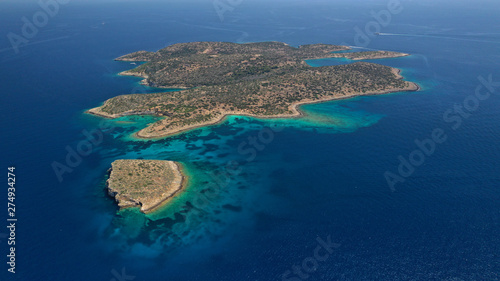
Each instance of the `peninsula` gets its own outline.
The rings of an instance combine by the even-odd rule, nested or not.
[[[186,181],[180,164],[172,161],[148,160],[115,160],[112,164],[107,185],[108,194],[115,199],[121,209],[133,207],[139,207],[143,213],[149,213],[161,206],[178,193],[184,186]]]
[[[309,66],[305,61],[314,59],[344,57],[354,60],[396,57],[409,55],[402,53],[380,51],[345,53],[332,53],[349,49],[349,47],[324,44],[304,45],[297,48],[278,42],[269,42],[241,44],[220,42],[196,42],[171,45],[157,52],[139,51],[115,59],[122,61],[141,61],[145,63],[131,70],[120,73],[144,78],[142,83],[148,86],[185,89],[181,91],[161,93],[121,95],[107,100],[102,106],[91,109],[87,112],[107,118],[116,118],[128,115],[153,115],[166,117],[135,134],[142,138],[157,138],[171,135],[198,127],[214,124],[221,121],[226,115],[243,115],[264,118],[289,117],[300,116],[298,105],[364,95],[382,94],[393,92],[418,90],[418,85],[403,80],[398,69],[367,62],[356,62],[344,65],[316,67]]]
[[[332,54],[332,57],[341,58],[346,58],[352,60],[371,60],[376,59],[391,58],[395,58],[400,57],[409,56],[409,54],[396,52],[384,51],[367,51],[365,52],[360,52],[342,53]]]

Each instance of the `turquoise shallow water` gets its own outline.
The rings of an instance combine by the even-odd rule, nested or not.
[[[351,108],[343,100],[318,104],[308,105],[301,107],[306,117],[290,119],[259,119],[237,116],[229,116],[222,124],[193,130],[189,133],[155,141],[134,139],[133,133],[159,119],[152,117],[131,116],[108,121],[116,128],[112,134],[116,148],[104,151],[103,157],[108,157],[109,152],[120,151],[118,159],[159,159],[180,161],[185,165],[189,180],[189,184],[185,191],[158,212],[145,216],[134,210],[121,211],[115,220],[110,221],[109,227],[105,232],[109,240],[119,233],[123,235],[115,241],[109,241],[110,247],[127,248],[132,252],[137,247],[155,256],[175,249],[178,244],[184,246],[192,244],[193,240],[215,238],[228,231],[234,231],[234,223],[241,222],[242,218],[250,222],[255,204],[267,189],[264,179],[258,177],[260,166],[255,161],[263,150],[284,130],[302,131],[323,134],[348,133],[377,123],[383,116]],[[255,148],[240,139],[246,137],[262,137],[263,142]],[[240,141],[236,152],[232,143]],[[100,182],[99,190],[105,189],[104,182]],[[228,169],[238,162],[238,169]]]
[[[405,9],[382,32],[392,34],[372,38],[368,48],[409,52],[412,56],[375,62],[401,68],[406,79],[420,83],[423,91],[364,97],[302,106],[307,117],[299,119],[260,119],[232,116],[217,126],[202,128],[166,139],[140,141],[129,136],[157,119],[152,117],[129,117],[104,122],[116,128],[104,131],[103,141],[59,182],[51,166],[55,160],[64,164],[68,146],[75,149],[84,138],[83,130],[96,130],[103,119],[83,114],[84,109],[95,107],[108,98],[122,94],[156,92],[138,84],[139,79],[115,75],[131,67],[129,63],[112,61],[115,57],[142,49],[154,51],[173,43],[205,40],[238,42],[276,40],[295,45],[315,43],[353,44],[355,26],[362,27],[371,20],[370,11],[386,8],[386,2],[352,3],[281,1],[244,2],[221,21],[210,3],[105,1],[100,3],[71,2],[18,54],[0,51],[2,91],[1,100],[2,166],[16,165],[18,173],[18,273],[5,280],[119,280],[116,274],[125,272],[135,280],[283,280],[282,275],[312,256],[320,238],[340,245],[310,273],[307,280],[498,280],[500,172],[498,92],[485,101],[454,130],[442,115],[457,104],[463,104],[480,83],[478,76],[497,78],[500,55],[496,2],[481,2],[472,9],[464,3],[404,2]],[[133,210],[120,211],[105,193],[106,172],[114,160],[127,158],[166,159],[183,162],[191,179],[186,191],[158,213],[145,215]],[[428,139],[435,128],[442,128],[449,138],[392,193],[384,177],[385,171],[398,172],[398,156],[408,157],[417,147],[414,141]],[[21,17],[38,11],[37,3],[9,1],[0,3],[1,34],[20,30]],[[334,60],[320,60],[316,66],[340,63]],[[263,140],[257,148],[249,144],[255,138]],[[4,238],[0,250],[7,251]]]

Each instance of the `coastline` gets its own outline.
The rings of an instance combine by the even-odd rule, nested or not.
[[[134,77],[143,78],[139,83],[139,84],[144,86],[148,86],[148,85],[147,81],[148,77],[146,74],[138,73],[131,72],[130,70],[125,70],[127,71],[123,71],[117,74],[120,76],[130,76]]]
[[[180,176],[181,177],[181,181],[179,187],[175,192],[168,196],[162,199],[160,202],[153,206],[147,209],[140,210],[146,214],[149,214],[154,212],[161,208],[166,206],[175,196],[179,194],[184,190],[185,190],[189,182],[187,174],[185,172],[185,167],[180,163],[174,162],[175,166],[176,166],[175,170]]]
[[[137,103],[135,107],[125,107],[120,110],[108,110],[115,113],[106,113],[102,108],[113,108],[113,103],[110,99],[104,102],[101,106],[89,109],[85,113],[92,114],[101,117],[111,119],[132,115],[171,116],[159,120],[132,134],[131,137],[143,140],[159,139],[175,135],[203,127],[221,124],[229,116],[242,116],[260,119],[299,118],[306,114],[300,109],[301,105],[346,99],[362,96],[378,95],[399,92],[419,91],[421,87],[413,82],[405,81],[401,74],[402,70],[394,67],[388,67],[393,76],[389,80],[403,80],[405,83],[383,83],[384,87],[377,86],[373,87],[363,86],[364,82],[357,86],[358,92],[351,88],[346,89],[342,86],[304,97],[284,103],[280,103],[281,107],[277,111],[283,113],[271,115],[261,115],[268,113],[272,114],[273,112],[258,110],[246,107],[240,109],[231,107],[231,111],[225,106],[209,108],[208,112],[201,119],[189,120],[171,113],[160,111],[155,104],[152,108],[142,107]],[[331,57],[343,57],[347,54],[357,54],[358,57],[348,58],[352,61],[369,59],[394,58],[410,56],[410,54],[405,53],[381,51],[367,52],[331,54]],[[117,74],[123,76],[130,76],[143,78],[141,84],[149,86],[148,80],[150,76],[142,70],[138,71],[127,70]],[[115,59],[123,61],[131,61],[135,59],[126,57],[137,55],[142,59],[151,53],[140,51]],[[174,87],[179,90],[188,89],[183,85],[169,85],[169,87],[154,86],[158,88],[170,88]],[[182,78],[175,83],[186,83]],[[366,83],[371,86],[369,78]],[[370,88],[378,90],[365,91]],[[351,48],[343,46],[348,50]],[[212,105],[216,104],[212,100]],[[304,59],[303,63],[307,64]]]
[[[183,133],[203,127],[212,126],[223,123],[228,116],[242,116],[260,119],[270,119],[293,118],[300,118],[306,115],[300,110],[300,106],[308,104],[313,104],[337,100],[341,100],[353,98],[361,96],[371,96],[387,94],[399,92],[415,92],[420,90],[421,88],[416,82],[405,81],[411,84],[406,88],[399,88],[383,91],[377,91],[362,93],[357,92],[352,94],[338,97],[330,97],[317,100],[307,100],[298,102],[291,104],[289,108],[292,112],[292,114],[266,115],[263,116],[241,112],[225,112],[217,118],[209,121],[191,126],[175,129],[165,134],[153,135],[144,135],[143,131],[150,127],[144,128],[132,135],[138,139],[145,140],[159,139],[169,137]],[[403,79],[404,77],[400,75],[401,71],[402,70],[394,68],[394,74],[398,76],[398,79]]]
[[[89,109],[84,112],[85,113],[93,115],[104,118],[109,119],[113,119],[118,118],[121,116],[112,117],[112,116],[99,113],[98,110],[101,107],[97,107]]]
[[[344,58],[353,61],[372,60],[385,59],[398,58],[410,56],[412,54],[395,52],[392,54],[377,54],[377,55],[362,57],[364,56],[355,57],[349,56],[355,54],[356,54],[356,52],[354,53],[333,53],[333,56],[327,57],[330,58]]]
[[[109,178],[106,182],[107,193],[117,204],[120,211],[131,208],[138,208],[143,214],[149,214],[154,212],[166,205],[186,188],[189,182],[185,167],[180,163],[168,160],[148,160],[146,161],[161,162],[166,162],[168,166],[168,170],[172,171],[173,177],[170,184],[167,185],[166,188],[161,195],[150,197],[138,197],[130,195],[127,191],[123,192],[122,188],[116,183],[117,179],[113,179],[114,169],[118,167],[118,170],[122,170],[124,166],[114,163],[125,161],[139,161],[141,160],[116,160],[108,171]],[[119,177],[117,181],[122,181]]]
[[[400,53],[402,54],[391,56],[376,56],[369,58],[354,58],[350,60],[354,60],[352,61],[368,60],[385,59],[398,58],[410,56],[410,54],[404,53]]]

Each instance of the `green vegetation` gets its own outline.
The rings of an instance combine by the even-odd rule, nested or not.
[[[141,207],[142,212],[148,212],[155,208],[169,198],[182,188],[182,176],[177,163],[169,161],[147,160],[118,160],[112,163],[112,169],[108,183],[108,192],[118,203],[121,208],[134,207]]]
[[[414,84],[401,80],[393,68],[372,63],[360,62],[347,65],[317,67],[310,67],[304,60],[328,57],[371,58],[402,56],[407,54],[389,52],[331,53],[335,51],[345,50],[349,47],[320,44],[303,46],[296,48],[277,42],[272,42],[241,44],[213,42],[198,42],[172,45],[155,53],[141,51],[118,58],[117,60],[150,60],[146,63],[124,74],[146,77],[146,83],[153,86],[180,88],[189,88],[183,91],[161,93],[125,95],[116,97],[106,101],[102,107],[90,110],[91,113],[113,118],[120,116],[134,114],[150,114],[167,117],[142,131],[146,137],[164,135],[187,128],[216,121],[226,114],[245,114],[263,116],[276,116],[289,115],[294,112],[293,104],[345,97],[354,95],[416,89]]]
[[[142,51],[123,56],[117,59],[129,61],[150,61],[126,73],[128,74],[147,77],[147,84],[158,87],[187,88],[215,85],[220,85],[275,76],[291,71],[297,67],[303,65],[305,59],[318,58],[327,56],[334,51],[346,50],[348,47],[322,44],[312,45],[307,45],[295,48],[279,42],[268,42],[241,44],[221,42],[196,42],[177,44],[167,47],[155,53]]]
[[[410,54],[386,51],[368,51],[366,52],[342,53],[333,54],[333,57],[340,57],[347,58],[353,60],[365,60],[372,59],[391,58],[407,56]]]

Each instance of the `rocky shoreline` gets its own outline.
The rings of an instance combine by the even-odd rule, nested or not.
[[[109,171],[109,178],[107,181],[107,192],[110,197],[114,198],[118,205],[120,210],[128,208],[140,208],[141,212],[146,214],[154,211],[176,196],[187,185],[187,178],[184,173],[182,165],[178,162],[158,160],[116,160]]]
[[[420,90],[420,86],[413,82],[408,82],[408,86],[404,88],[396,88],[383,91],[377,91],[362,93],[354,93],[342,96],[334,96],[316,100],[306,100],[297,102],[290,105],[290,110],[293,114],[267,115],[261,115],[251,114],[244,112],[230,111],[224,112],[219,116],[211,120],[202,123],[171,129],[170,131],[161,133],[149,132],[151,126],[143,129],[134,134],[135,137],[142,139],[153,139],[171,136],[202,127],[216,125],[224,121],[226,117],[232,115],[252,117],[262,119],[287,118],[298,118],[303,116],[303,113],[299,110],[301,105],[318,103],[336,100],[348,99],[360,96],[380,95],[398,92],[411,92]],[[149,111],[131,111],[118,114],[109,114],[101,111],[101,106],[87,110],[86,113],[106,118],[112,119],[132,115],[154,115],[158,116],[157,112]],[[393,68],[392,72],[396,75],[398,79],[404,79],[400,69]]]
[[[209,126],[217,125],[223,122],[227,116],[244,116],[262,119],[294,118],[299,118],[305,115],[300,109],[300,105],[312,104],[337,100],[349,99],[360,96],[366,96],[387,94],[399,92],[413,92],[418,91],[421,89],[419,85],[413,82],[408,82],[409,86],[405,88],[396,88],[385,91],[361,93],[352,93],[354,94],[338,97],[331,97],[318,100],[302,101],[295,103],[290,106],[290,110],[294,113],[290,114],[270,115],[260,115],[238,112],[226,112],[217,118],[203,123],[191,125],[173,129],[165,133],[158,134],[152,133],[148,133],[147,130],[151,127],[147,127],[135,133],[134,136],[140,139],[154,139],[172,136],[199,128]]]

